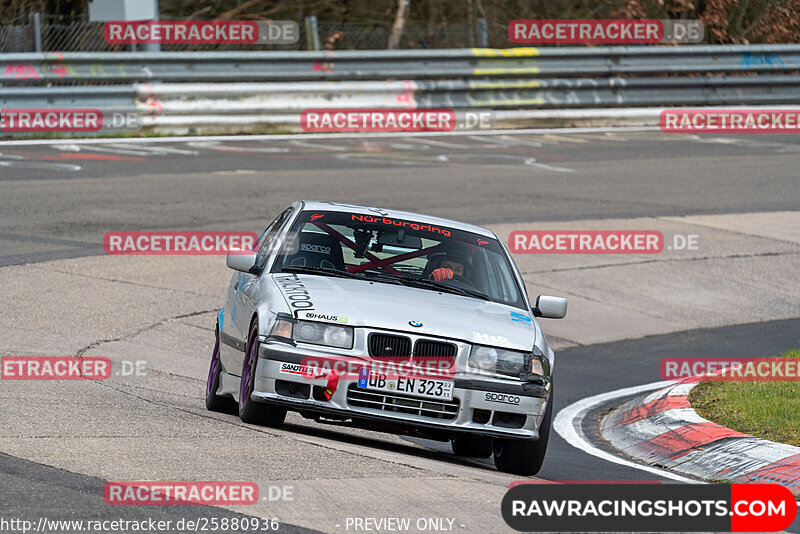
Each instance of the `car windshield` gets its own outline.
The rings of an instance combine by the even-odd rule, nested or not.
[[[359,278],[463,295],[469,297],[492,301],[524,309],[525,305],[511,266],[500,243],[493,237],[443,226],[385,216],[378,212],[373,215],[332,211],[303,211],[294,223],[274,265],[272,272],[300,272],[331,276]]]

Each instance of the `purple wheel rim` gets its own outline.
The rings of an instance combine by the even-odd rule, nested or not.
[[[219,341],[217,337],[212,355],[210,367],[207,380],[207,396],[210,396],[212,393],[212,388],[218,365],[219,361]]]
[[[248,352],[247,357],[245,360],[240,387],[240,406],[249,397],[250,391],[250,386],[251,370],[254,358],[256,345],[254,342]]]

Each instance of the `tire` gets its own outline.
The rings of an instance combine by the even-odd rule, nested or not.
[[[265,403],[259,403],[252,400],[251,396],[254,390],[256,369],[258,361],[258,326],[255,322],[251,327],[244,359],[240,386],[239,415],[242,421],[246,423],[275,427],[282,425],[286,416],[286,410],[282,408]]]
[[[514,439],[495,439],[493,444],[495,464],[499,471],[522,476],[533,476],[540,471],[545,457],[551,424],[553,397],[551,392],[539,432],[540,436],[537,441]]]
[[[218,396],[216,393],[219,387],[221,369],[220,358],[220,351],[219,330],[218,323],[215,332],[215,342],[208,374],[206,387],[205,402],[207,409],[211,411],[231,414],[235,414],[237,405],[233,398],[229,396]]]
[[[466,435],[451,439],[451,445],[453,452],[456,456],[484,458],[492,457],[493,449],[492,439],[487,437]]]

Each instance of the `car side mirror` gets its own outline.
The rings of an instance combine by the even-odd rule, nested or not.
[[[256,263],[257,256],[256,252],[248,250],[233,249],[229,249],[227,254],[226,265],[233,270],[250,273]]]
[[[567,298],[543,295],[539,295],[536,300],[536,303],[533,309],[533,313],[537,317],[560,319],[565,317],[567,312]]]

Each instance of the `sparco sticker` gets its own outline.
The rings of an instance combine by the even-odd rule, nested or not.
[[[501,403],[513,405],[520,405],[520,396],[511,395],[500,393],[495,393],[487,392],[485,395],[485,401],[490,402]]]
[[[300,245],[300,249],[303,251],[313,252],[328,255],[332,252],[330,247],[320,245],[304,243]]]
[[[290,306],[295,313],[301,310],[314,310],[314,305],[308,291],[305,286],[296,274],[288,274],[276,277],[274,277],[289,302]]]
[[[297,318],[304,319],[335,323],[349,323],[349,318],[344,316],[333,314],[323,314],[310,311],[299,311],[297,314]]]

